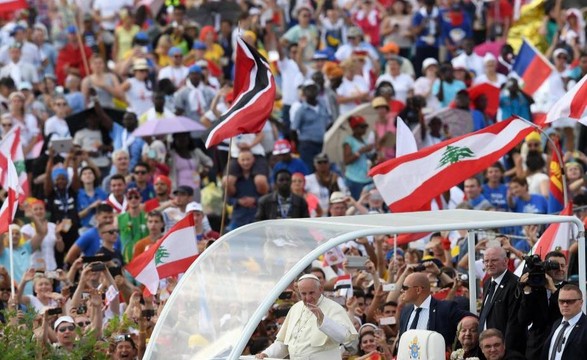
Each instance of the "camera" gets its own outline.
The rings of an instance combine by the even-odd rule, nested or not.
[[[464,274],[461,273],[457,274],[457,279],[462,282],[468,282],[469,279],[468,274]]]
[[[547,271],[556,270],[560,270],[560,264],[552,261],[542,261],[539,255],[531,255],[524,258],[525,262],[525,266],[524,273],[528,273],[528,279],[525,285],[535,288],[540,288],[546,286],[546,279],[545,275]]]
[[[422,272],[426,270],[426,266],[422,264],[420,264],[416,266],[413,268],[414,273],[415,272]]]

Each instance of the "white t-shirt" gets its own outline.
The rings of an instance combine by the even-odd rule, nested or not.
[[[406,103],[409,92],[414,89],[414,80],[408,75],[401,73],[395,77],[390,74],[385,73],[379,76],[375,84],[379,84],[383,81],[387,81],[391,83],[395,91],[395,99],[404,103]]]
[[[286,57],[285,59],[279,61],[278,65],[282,76],[282,101],[284,105],[291,105],[299,99],[298,94],[298,86],[304,81],[304,77],[295,61]]]
[[[436,96],[432,93],[432,88],[434,80],[428,78],[424,76],[418,78],[414,83],[414,95],[424,96],[426,100],[426,107],[433,111],[440,110],[441,104]]]
[[[118,14],[121,9],[126,6],[131,7],[134,5],[132,0],[94,0],[93,10],[99,11],[101,17],[114,17],[109,20],[102,20],[101,23],[102,28],[106,30],[112,31],[115,29],[118,18]]]
[[[153,106],[152,97],[152,90],[148,89],[146,85],[145,81],[140,81],[135,78],[130,78],[127,80],[130,84],[130,88],[126,92],[126,98],[130,108],[139,117]]]
[[[52,139],[59,139],[72,138],[66,121],[60,118],[55,115],[49,118],[45,123],[44,129],[45,137],[53,133]]]
[[[166,66],[159,71],[158,80],[165,79],[170,79],[177,89],[183,85],[182,82],[187,78],[189,71],[188,67],[184,66],[175,67],[173,66]]]
[[[237,158],[240,153],[240,148],[239,150],[238,144],[245,143],[251,144],[253,142],[257,135],[248,133],[250,134],[242,134],[237,136],[233,138],[231,150],[231,158]],[[258,155],[265,156],[265,152],[261,142],[253,146],[250,150],[254,155]]]
[[[483,75],[476,76],[473,82],[473,85],[477,85],[479,84],[486,83],[490,84],[499,88],[501,88],[502,85],[506,83],[507,79],[507,77],[501,73],[497,73],[497,78],[495,82],[491,81],[488,79],[486,74],[481,74]]]
[[[315,173],[305,176],[305,191],[314,195],[319,199],[319,204],[323,211],[323,216],[327,216],[327,211],[329,207],[329,203],[330,193],[328,189],[320,184],[317,177]],[[338,176],[337,180],[337,184],[341,192],[347,193],[347,188],[344,181],[344,177]]]
[[[41,243],[41,248],[35,251],[31,256],[31,263],[33,263],[40,258],[44,260],[47,271],[53,271],[57,269],[57,266],[55,258],[55,248],[56,238],[55,234],[56,224],[49,222],[47,225],[47,235],[43,239]],[[26,224],[21,228],[21,232],[31,238],[37,233],[31,224]]]
[[[347,79],[347,77],[343,77],[342,83],[336,91],[339,96],[348,97],[357,95],[361,93],[365,93],[369,92],[369,85],[363,77],[359,75],[355,75],[352,80]],[[348,103],[340,104],[340,114],[344,114],[349,112],[353,110],[358,104],[354,102],[350,102]]]

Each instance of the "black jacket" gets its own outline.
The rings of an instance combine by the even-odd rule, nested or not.
[[[257,208],[257,212],[255,217],[256,221],[275,219],[279,219],[283,217],[279,213],[278,200],[278,196],[277,192],[272,192],[261,197],[258,201]],[[286,218],[305,218],[309,217],[308,206],[304,198],[301,197],[292,193],[291,196],[291,205]]]
[[[562,355],[562,359],[567,360],[582,360],[587,359],[587,318],[585,314],[582,314],[579,320],[574,326],[565,342],[565,344]],[[542,349],[542,355],[540,359],[547,360],[549,359],[549,351],[551,342],[556,340],[553,337],[554,333],[561,323],[562,322],[562,318],[553,325],[553,326],[547,339],[546,340]]]

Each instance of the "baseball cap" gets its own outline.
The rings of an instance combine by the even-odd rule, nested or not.
[[[147,33],[143,32],[139,32],[135,35],[134,39],[140,41],[149,41],[149,37],[148,37]]]
[[[384,54],[390,53],[393,54],[398,54],[399,52],[399,47],[396,43],[392,42],[390,42],[379,48],[380,52]]]
[[[360,116],[352,116],[348,118],[350,119],[349,120],[351,128],[354,128],[367,123],[364,117]]]
[[[193,44],[193,49],[200,50],[206,50],[206,44],[204,42],[200,41],[195,41]]]
[[[67,322],[65,323],[70,323],[75,324],[75,323],[74,319],[70,316],[60,316],[56,321],[54,325],[54,330],[57,330],[58,326],[62,323]]]
[[[193,188],[189,186],[183,185],[178,187],[177,187],[175,191],[172,193],[175,195],[179,193],[188,194],[186,195],[192,196],[194,192]]]
[[[191,202],[186,205],[186,213],[188,213],[194,211],[203,212],[203,208],[201,204],[194,201],[195,202]]]
[[[376,108],[381,107],[385,107],[389,108],[389,104],[387,100],[383,97],[379,96],[379,97],[374,98],[371,103],[372,107],[376,109]]]
[[[134,194],[141,196],[139,189],[135,187],[131,187],[127,189],[126,193],[127,195]]]
[[[327,154],[325,153],[320,153],[314,157],[314,160],[315,162],[320,161],[328,161],[329,163],[329,158]]]
[[[350,28],[347,33],[347,37],[358,37],[363,36],[363,31],[358,27],[354,26]]]
[[[201,67],[202,69],[206,68],[206,69],[208,68],[208,64],[207,60],[203,59],[196,61],[195,64],[196,65]]]
[[[342,203],[346,201],[347,197],[345,194],[339,191],[336,191],[332,193],[329,200],[330,204]]]
[[[72,25],[71,25],[66,28],[66,32],[69,34],[74,34],[78,31],[77,30],[76,26]]]
[[[291,152],[291,145],[288,140],[282,139],[281,140],[277,140],[274,145],[272,155],[277,155],[286,154]]]
[[[24,82],[19,83],[18,88],[19,91],[26,90],[30,90],[32,89],[32,85],[31,83],[27,81],[22,81]]]
[[[565,55],[568,58],[569,55],[566,49],[562,48],[559,48],[555,50],[554,49],[553,58],[555,58],[561,55]]]
[[[423,61],[422,66],[422,71],[424,71],[429,67],[435,65],[437,66],[438,65],[438,61],[436,59],[432,58],[427,58]]]
[[[312,60],[317,61],[324,60],[328,60],[329,58],[329,54],[324,51],[320,50],[315,52],[312,58]]]
[[[192,65],[189,69],[189,73],[200,73],[201,75],[202,71],[202,68],[198,65]]]
[[[19,42],[16,41],[12,43],[9,47],[11,49],[20,49],[22,48],[22,44],[23,43]]]
[[[182,50],[177,47],[171,47],[168,51],[168,56],[173,56],[182,54]]]

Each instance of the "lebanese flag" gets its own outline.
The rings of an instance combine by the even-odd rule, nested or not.
[[[587,76],[584,76],[580,81],[553,105],[546,115],[543,122],[539,125],[544,125],[549,124],[561,118],[569,118],[576,119],[584,125],[587,125],[587,118],[581,118],[587,106],[587,86]]]
[[[15,166],[11,159],[8,159],[6,166],[2,166],[0,170],[6,181],[3,184],[3,188],[7,190],[7,196],[0,209],[0,234],[8,232],[9,226],[13,220],[18,207],[17,199],[20,186]]]
[[[258,52],[255,48],[246,43],[242,38],[238,38],[237,43],[235,65],[235,76],[233,92],[235,99],[230,107],[213,125],[207,132],[206,147],[209,148],[225,140],[238,135],[248,133],[257,133],[262,130],[273,109],[276,91],[276,85],[268,63]]]
[[[22,9],[26,9],[28,6],[26,0],[0,0],[0,12],[10,12]]]
[[[420,210],[434,198],[455,185],[482,171],[495,162],[523,140],[534,129],[532,124],[513,116],[509,119],[475,132],[457,137],[423,149],[417,152],[387,161],[376,166],[370,170],[369,176],[373,177],[375,184],[392,212],[407,212]]]
[[[7,169],[7,160],[13,160],[19,182],[18,200],[22,205],[30,192],[27,174],[25,166],[25,159],[21,142],[21,131],[20,127],[13,127],[4,137],[0,143],[0,169]],[[4,172],[0,172],[0,184],[4,188],[6,188],[6,176]]]
[[[160,239],[146,251],[134,259],[126,266],[126,270],[138,281],[145,285],[151,294],[156,294],[159,284],[159,280],[185,272],[198,256],[197,240],[195,234],[195,224],[191,212],[174,225],[165,236]]]
[[[559,251],[566,255],[567,257],[571,239],[574,237],[573,226],[571,223],[565,222],[567,223],[554,223],[548,226],[540,238],[532,248],[530,254],[538,254],[543,261],[546,255],[547,254],[552,251]],[[573,205],[570,201],[565,208],[561,211],[560,215],[571,216],[573,213]],[[515,274],[519,276],[522,274],[525,265],[525,261],[522,261],[515,270]]]
[[[524,39],[514,63],[512,69],[521,79],[523,83],[522,90],[527,94],[531,96],[536,92],[549,77],[553,70],[553,66],[548,59],[543,56],[532,44],[525,40]]]

